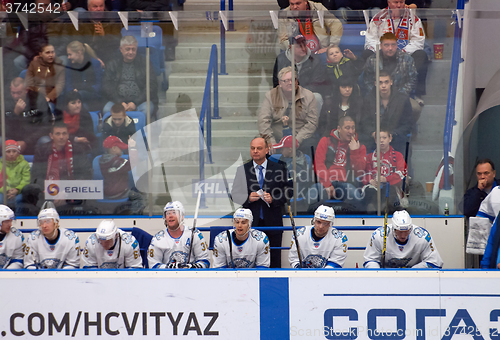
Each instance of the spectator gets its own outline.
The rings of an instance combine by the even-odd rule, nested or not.
[[[38,225],[39,229],[32,232],[27,239],[24,260],[24,265],[26,269],[76,269],[80,267],[80,256],[79,237],[73,231],[59,227],[59,215],[54,208],[49,208],[41,210],[38,216]]]
[[[417,73],[414,61],[412,57],[398,49],[397,38],[393,33],[385,33],[380,37],[381,49],[381,56],[379,66],[380,70],[383,70],[389,73],[394,83],[394,90],[410,96],[415,89],[417,78]],[[376,56],[373,55],[368,58],[364,67],[364,83],[368,93],[372,91],[375,85],[376,60]]]
[[[412,132],[413,125],[416,120],[413,116],[412,107],[408,95],[395,91],[393,85],[393,81],[390,74],[382,70],[379,75],[380,109],[380,124],[393,132],[392,146],[399,152],[404,153],[406,148],[407,135]],[[373,151],[376,145],[374,137],[376,128],[376,94],[373,90],[371,94],[365,101],[360,126],[360,139],[366,146],[369,152]]]
[[[122,104],[116,104],[111,107],[111,115],[103,121],[102,128],[102,134],[104,139],[110,136],[114,136],[118,137],[121,141],[128,141],[131,136],[135,134],[136,130],[135,124],[132,118],[127,115],[125,110]],[[124,149],[124,153],[128,153],[128,149]]]
[[[61,60],[55,56],[54,46],[49,44],[44,46],[43,46],[38,56],[35,57],[29,66],[26,75],[26,82],[29,91],[43,95],[48,103],[52,105],[51,109],[53,112],[59,96],[64,88],[65,71]]]
[[[428,63],[428,57],[424,49],[425,35],[422,22],[409,8],[405,8],[405,0],[387,0],[388,7],[373,17],[371,21],[365,36],[365,50],[363,59],[366,59],[375,52],[376,45],[381,37],[386,33],[392,33],[397,39],[397,48],[401,51],[414,59],[416,69],[418,73],[415,91],[415,99],[421,107],[424,103],[421,97],[426,94],[425,85]],[[417,7],[413,5],[411,8]]]
[[[380,227],[372,234],[371,238],[366,247],[364,255],[364,268],[373,268],[442,268],[443,262],[435,245],[428,231],[421,227],[416,226],[412,224],[412,219],[406,210],[394,212],[392,219],[392,224],[387,225],[387,233],[386,242],[384,242],[384,227]],[[381,259],[386,259],[383,263]]]
[[[295,46],[294,52],[295,66],[297,71],[299,85],[313,93],[318,103],[318,112],[320,112],[323,104],[322,93],[326,91],[326,79],[324,75],[324,66],[320,59],[315,55],[311,55],[311,51],[307,47],[305,38],[300,34],[293,39]],[[279,80],[278,73],[284,68],[291,65],[292,56],[291,53],[291,45],[290,48],[283,53],[279,54],[276,59],[273,72],[273,87],[279,86]]]
[[[269,136],[272,144],[276,144],[276,140],[280,140],[283,136],[283,130],[288,128],[291,121],[292,91],[295,90],[296,130],[296,138],[302,151],[306,153],[310,153],[310,146],[315,145],[315,134],[318,122],[317,106],[315,98],[312,92],[298,85],[298,81],[295,77],[295,84],[292,84],[292,67],[285,67],[279,71],[278,77],[280,81],[280,85],[267,92],[258,116],[258,120],[259,134]]]
[[[256,137],[251,141],[250,150],[252,161],[238,167],[233,184],[232,191],[232,198],[235,203],[240,204],[246,209],[250,209],[254,218],[252,224],[253,227],[264,226],[283,226],[282,209],[286,202],[287,176],[286,170],[282,164],[270,161],[265,157],[269,152],[269,146],[265,139],[261,137]],[[282,241],[282,230],[274,231],[267,232],[271,247],[281,247]],[[281,268],[281,250],[271,250],[271,268]]]
[[[406,165],[403,155],[394,149],[390,144],[392,140],[392,134],[385,128],[380,128],[380,149],[381,155],[380,162],[380,179],[377,175],[377,155],[376,150],[367,156],[366,169],[366,173],[361,179],[364,185],[369,185],[365,190],[365,201],[368,205],[368,212],[376,211],[374,207],[377,199],[376,193],[379,183],[385,189],[385,185],[389,184],[390,188],[389,205],[393,207],[397,205],[391,203],[400,203],[399,199],[403,198],[402,187],[402,182],[405,177],[407,172]]]
[[[64,96],[64,102],[65,102],[63,114],[63,120],[68,129],[70,141],[75,144],[78,144],[82,146],[90,153],[97,150],[97,138],[94,133],[92,117],[88,111],[82,105],[81,96],[79,92],[71,91]]]
[[[137,54],[137,40],[132,36],[124,36],[120,42],[120,50],[122,57],[112,61],[107,65],[103,85],[105,94],[110,101],[105,106],[103,112],[105,113],[110,112],[112,106],[116,103],[121,103],[126,111],[140,111],[147,115],[146,88],[146,63],[144,58]],[[157,81],[156,76],[152,66],[150,69],[150,83],[151,111],[153,113],[158,104]]]
[[[10,87],[10,96],[7,96],[5,105],[6,117],[6,139],[12,139],[18,142],[21,149],[20,152],[26,154],[33,154],[37,142],[40,137],[48,134],[49,124],[53,118],[47,102],[43,96],[37,92],[30,92],[29,95],[23,78],[17,77],[12,80]]]
[[[14,212],[8,207],[4,205],[0,205],[0,244],[3,244],[0,248],[0,269],[23,269],[24,247],[24,238],[22,233],[12,225],[15,218]]]
[[[22,199],[21,190],[30,183],[30,166],[29,164],[20,153],[20,146],[15,140],[6,140],[5,147],[6,173],[7,177],[6,186],[6,195],[8,203],[13,203]],[[4,202],[3,191],[3,185],[0,189],[0,202]],[[0,160],[0,169],[3,165],[4,159]]]
[[[181,202],[175,201],[166,204],[163,210],[163,218],[166,229],[161,230],[153,237],[147,253],[148,257],[149,268],[156,269],[172,268],[173,269],[198,269],[207,268],[210,266],[208,250],[208,246],[201,233],[198,229],[193,229],[185,226],[184,221],[185,210]]]
[[[354,79],[358,78],[363,70],[364,62],[357,58],[351,50],[345,49],[343,54],[338,45],[332,45],[327,48],[327,65],[326,70],[327,78],[331,87],[334,88],[338,85],[339,78],[344,77]]]
[[[241,208],[236,211],[233,216],[234,227],[232,231],[228,230],[224,231],[217,235],[214,241],[214,248],[213,252],[214,258],[213,268],[268,268],[270,264],[270,247],[268,237],[261,231],[251,229],[253,217],[252,212],[248,209]],[[238,249],[233,251],[233,247]]]
[[[465,217],[472,217],[477,215],[480,206],[482,202],[491,191],[494,188],[500,183],[500,180],[495,179],[496,173],[494,164],[492,160],[486,158],[479,160],[476,164],[477,185],[467,190],[464,196],[462,204]]]
[[[32,168],[31,179],[32,183],[44,189],[44,180],[86,180],[92,178],[92,168],[88,160],[87,154],[83,147],[80,143],[73,144],[69,139],[68,127],[63,122],[57,122],[53,125],[49,135],[52,141],[41,145],[37,145],[35,152]]]
[[[284,8],[285,11],[301,11],[300,14],[309,13],[305,11],[325,11],[324,25],[321,25],[319,18],[307,15],[296,18],[288,18],[280,21],[279,26],[279,37],[281,49],[286,51],[289,47],[289,38],[294,37],[300,34],[305,37],[309,50],[314,53],[325,53],[328,46],[332,44],[338,45],[343,33],[342,23],[321,4],[315,2],[304,0],[292,0],[289,7]],[[287,32],[293,31],[291,37]]]
[[[104,179],[104,197],[112,199],[116,199],[128,197],[130,191],[129,180],[129,171],[131,171],[130,161],[121,157],[122,155],[122,150],[128,150],[128,145],[122,142],[122,140],[115,136],[109,136],[103,141],[103,146],[106,150],[106,153],[99,160],[100,169]],[[135,146],[135,142],[131,139],[128,140],[131,146]],[[135,153],[132,153],[131,157],[135,157],[137,152],[134,148]]]
[[[99,225],[95,233],[91,234],[87,240],[85,246],[82,250],[84,267],[82,268],[91,269],[97,268],[102,269],[116,269],[139,268],[143,268],[142,264],[142,260],[138,243],[134,236],[119,229],[112,220],[103,220]]]
[[[86,52],[85,46],[80,41],[73,41],[67,45],[68,60],[69,60],[71,64],[66,71],[65,86],[65,94],[75,91],[79,92],[83,101],[87,107],[87,109],[93,110],[97,110],[102,107],[101,102],[102,75],[103,71],[101,64],[98,60],[89,56]]]
[[[313,225],[302,227],[297,229],[297,240],[292,235],[292,242],[289,254],[289,260],[291,268],[342,268],[346,259],[348,247],[347,242],[347,236],[343,232],[333,228],[335,216],[333,208],[322,205],[315,210],[313,221]],[[298,241],[302,259],[302,264],[298,261],[300,260],[297,249],[297,243]]]
[[[366,150],[365,146],[360,144],[356,137],[356,130],[354,121],[350,116],[340,117],[338,125],[336,130],[332,130],[330,136],[322,138],[317,147],[315,161],[315,170],[320,183],[316,184],[310,191],[309,198],[314,202],[332,198],[351,201],[362,199],[357,196],[354,184],[356,177],[363,174],[366,164]]]
[[[354,120],[356,125],[358,126],[361,118],[361,109],[363,105],[363,100],[360,94],[359,87],[355,79],[342,75],[332,86],[333,89],[332,94],[326,97],[324,106],[319,118],[318,128],[318,132],[321,137],[330,135],[330,132],[338,126],[338,120],[342,117],[349,116]]]

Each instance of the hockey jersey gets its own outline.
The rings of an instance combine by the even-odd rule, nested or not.
[[[22,234],[19,230],[14,227],[11,227],[10,231],[5,235],[2,241],[0,241],[0,269],[23,269],[24,247],[24,238]]]
[[[481,217],[488,218],[490,222],[485,221],[484,230],[490,229],[490,231],[487,243],[481,263],[481,268],[495,268],[494,263],[497,253],[498,255],[499,239],[500,235],[497,229],[496,217],[500,211],[500,186],[495,186],[482,202],[476,217]]]
[[[403,245],[398,243],[395,238],[392,225],[387,225],[385,268],[442,268],[443,262],[429,232],[419,226],[414,226],[408,238],[407,242]],[[384,227],[380,227],[373,233],[364,253],[364,268],[381,268],[384,233]]]
[[[178,238],[171,237],[167,228],[155,234],[148,249],[148,260],[149,268],[167,268],[169,264],[176,263],[181,266],[187,264],[188,257],[191,243],[192,228],[184,227],[182,235]],[[208,249],[208,245],[200,231],[195,228],[193,239],[192,254],[190,258],[190,264],[199,263],[205,268],[210,267]]]
[[[399,152],[395,150],[391,145],[389,151],[383,154],[381,161],[381,166],[380,170],[382,176],[386,177],[386,178],[390,185],[394,185],[399,183],[405,178],[406,174],[406,164],[404,160],[403,155]],[[371,153],[367,157],[365,175],[361,177],[361,180],[365,185],[369,183],[371,179],[375,179],[377,174],[377,156],[376,151]]]
[[[312,235],[314,227],[312,225],[303,227],[297,229],[297,236],[302,257],[304,268],[342,268],[345,262],[348,247],[347,243],[348,239],[344,233],[332,227],[328,233],[320,241],[315,241]],[[291,268],[296,268],[300,267],[298,254],[296,246],[295,237],[292,238],[291,248],[289,254],[289,260]]]
[[[138,268],[143,268],[142,263],[142,259],[140,253],[139,245],[136,239],[130,234],[118,229],[119,236],[113,248],[109,250],[104,249],[99,242],[94,232],[87,240],[85,246],[82,250],[83,264],[84,262],[83,268],[92,269],[90,268],[109,269]]]
[[[229,230],[231,240],[228,240],[228,236],[226,230],[217,235],[214,241],[213,258],[213,264],[214,268],[268,268],[270,264],[270,246],[268,238],[265,233],[257,230],[251,229],[246,240],[240,245],[236,245],[233,240],[234,230]],[[230,252],[229,241],[232,245],[232,252]],[[231,262],[231,253],[232,255],[232,262]]]
[[[80,267],[80,251],[78,235],[72,231],[64,228],[59,228],[59,235],[56,244],[49,244],[47,240],[40,230],[35,230],[28,236],[25,249],[24,264],[25,268],[30,269],[75,269]]]

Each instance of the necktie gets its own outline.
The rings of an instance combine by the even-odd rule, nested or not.
[[[263,188],[264,178],[263,169],[265,168],[261,165],[258,165],[259,175],[259,179],[258,179],[261,190]]]
[[[262,165],[258,165],[259,175],[258,181],[259,181],[260,188],[262,189],[264,181],[264,176],[263,171],[264,167]],[[259,216],[262,221],[264,218],[263,213],[263,209],[261,205],[260,213]]]

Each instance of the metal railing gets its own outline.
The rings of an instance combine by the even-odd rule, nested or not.
[[[461,38],[462,30],[461,25],[457,24],[455,28],[453,48],[449,85],[447,109],[443,139],[443,176],[444,180],[443,187],[444,190],[449,190],[451,189],[449,169],[449,156],[451,148],[453,133],[453,127],[455,124],[455,110],[456,94],[458,79],[459,66],[462,60],[461,55]],[[461,19],[458,16],[457,21]]]

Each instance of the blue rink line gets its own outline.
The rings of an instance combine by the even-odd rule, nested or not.
[[[260,310],[260,340],[276,340],[274,339],[286,340],[290,340],[290,317],[289,294],[289,282],[288,278],[259,278]]]

